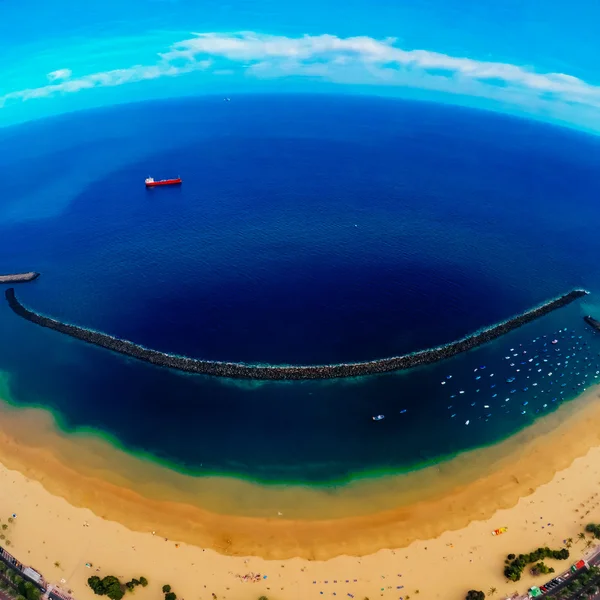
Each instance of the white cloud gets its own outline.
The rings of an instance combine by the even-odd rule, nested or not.
[[[69,79],[73,72],[69,69],[60,69],[49,73],[47,75],[48,80],[52,82],[62,80]]]
[[[355,64],[398,70],[447,71],[450,77],[461,77],[483,81],[500,80],[504,83],[539,92],[563,94],[575,102],[589,100],[597,104],[600,100],[600,87],[590,85],[578,78],[562,73],[552,73],[540,74],[520,66],[497,62],[481,61],[423,50],[405,50],[397,46],[395,38],[379,40],[365,36],[344,38],[331,35],[305,36],[294,38],[243,32],[238,34],[196,33],[194,37],[174,44],[169,51],[161,55],[164,60],[184,59],[193,60],[199,56],[210,56],[223,58],[233,62],[246,63],[253,66],[266,61],[272,66],[280,65],[283,75],[290,71],[290,60],[294,61],[296,74],[301,74],[304,68],[308,74],[314,73],[314,63],[325,64],[329,68],[323,72],[323,77],[336,76],[335,68]]]
[[[27,100],[52,96],[61,93],[70,93],[97,87],[110,87],[168,76],[172,77],[199,70],[205,70],[209,68],[212,61],[208,60],[201,60],[192,62],[181,67],[177,67],[166,62],[154,65],[138,65],[122,69],[118,69],[96,73],[85,76],[35,88],[30,88],[8,93],[0,98],[0,107],[10,100]]]
[[[134,66],[72,78],[70,69],[60,69],[48,74],[49,84],[11,92],[0,98],[0,107],[9,101],[33,99],[98,87],[119,85],[164,77],[171,77],[214,67],[213,74],[236,73],[256,78],[271,78],[291,76],[313,78],[344,84],[402,86],[482,97],[516,106],[543,107],[546,112],[551,104],[578,105],[587,111],[600,109],[600,88],[566,73],[539,73],[529,68],[501,62],[482,61],[425,50],[406,50],[400,47],[395,38],[378,39],[362,36],[342,38],[334,35],[309,35],[291,37],[241,32],[237,33],[198,33],[176,43],[159,55],[156,64]]]

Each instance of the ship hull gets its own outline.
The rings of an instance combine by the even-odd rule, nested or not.
[[[151,182],[146,182],[145,186],[149,188],[152,187],[164,186],[173,185],[178,185],[182,183],[182,180],[179,178],[175,179],[164,180]]]

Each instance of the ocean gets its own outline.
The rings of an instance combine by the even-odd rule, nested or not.
[[[580,286],[592,295],[479,349],[435,365],[397,374],[321,382],[238,382],[170,372],[75,341],[17,318],[4,303],[0,305],[0,370],[8,375],[12,403],[51,409],[66,432],[93,428],[131,452],[140,453],[187,473],[231,475],[268,483],[328,484],[364,475],[408,471],[509,437],[593,384],[600,372],[600,336],[583,323],[583,314],[600,315],[599,233],[600,139],[575,131],[501,115],[450,106],[370,97],[253,95],[230,98],[208,97],[127,105],[72,114],[0,130],[0,171],[6,176],[0,201],[0,272],[40,271],[40,280],[16,287],[19,299],[37,311],[158,349],[199,358],[273,364],[321,364],[392,356],[450,341]],[[182,187],[145,190],[145,177],[183,177]]]

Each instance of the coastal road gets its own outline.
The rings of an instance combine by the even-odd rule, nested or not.
[[[558,577],[563,577],[565,580],[552,590],[550,594],[543,594],[549,598],[557,598],[562,590],[569,585],[573,578],[571,571],[567,571],[557,576]],[[590,566],[600,567],[600,547],[598,547],[589,554],[584,557]],[[576,597],[579,592],[573,592],[570,596]],[[600,600],[600,593],[593,598]]]

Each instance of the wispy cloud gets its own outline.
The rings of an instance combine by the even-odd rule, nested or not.
[[[99,87],[119,85],[164,77],[172,77],[196,71],[207,71],[213,76],[238,74],[249,78],[277,78],[291,76],[354,84],[401,86],[483,97],[517,106],[524,104],[546,108],[554,102],[569,106],[578,105],[586,111],[600,109],[600,87],[565,73],[541,73],[526,67],[498,62],[482,61],[425,50],[407,50],[400,47],[395,38],[377,39],[364,36],[342,38],[334,35],[310,35],[291,37],[241,32],[237,33],[196,33],[176,43],[158,55],[155,64],[142,64],[73,78],[70,69],[60,69],[47,75],[50,82],[44,85],[11,92],[0,98],[0,107],[10,101],[27,100]]]
[[[53,82],[68,79],[71,77],[72,73],[71,69],[61,69],[50,72],[46,75],[49,81]]]
[[[257,34],[250,31],[236,34],[196,33],[194,37],[174,44],[170,50],[160,56],[167,61],[182,59],[194,60],[199,56],[216,56],[251,67],[254,73],[258,73],[260,67],[267,66],[272,77],[279,68],[282,76],[290,73],[314,75],[315,69],[323,77],[335,80],[345,68],[360,66],[370,75],[379,74],[384,79],[394,70],[406,77],[416,70],[421,72],[444,71],[447,78],[476,80],[484,82],[494,80],[539,93],[562,94],[571,101],[600,105],[600,87],[591,85],[576,77],[561,73],[538,73],[520,66],[497,62],[481,61],[424,50],[405,50],[397,46],[395,37],[379,40],[365,36],[342,38],[332,35],[306,36],[295,38]]]
[[[208,69],[211,65],[211,60],[206,59],[192,62],[182,66],[177,66],[164,62],[153,65],[137,65],[126,68],[94,73],[77,78],[67,79],[57,82],[61,77],[54,77],[51,81],[56,82],[44,86],[25,89],[8,93],[0,98],[0,107],[4,106],[10,100],[28,100],[47,97],[63,93],[70,93],[98,87],[111,87],[164,77],[172,77],[195,71]],[[69,70],[64,68],[63,73]]]

